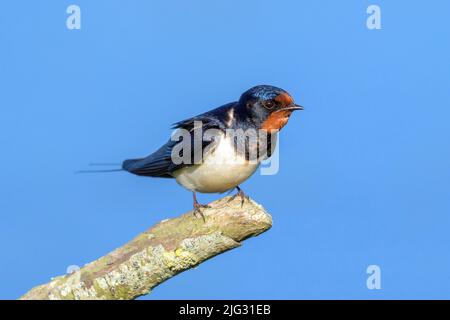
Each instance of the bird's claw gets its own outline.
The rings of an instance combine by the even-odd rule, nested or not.
[[[234,195],[230,197],[230,199],[226,202],[232,202],[238,195],[241,199],[241,206],[242,208],[245,201],[245,200],[250,201],[250,197],[244,193],[242,189],[238,188],[238,192]]]
[[[211,206],[207,205],[200,204],[198,203],[194,203],[194,207],[193,214],[196,218],[198,213],[202,218],[205,223],[206,221],[206,220],[204,215],[201,209],[205,208],[206,209],[211,208]]]

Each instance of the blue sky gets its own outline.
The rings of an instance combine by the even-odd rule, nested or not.
[[[265,0],[187,1],[48,0],[44,1],[7,1],[0,6],[0,140],[1,146],[0,215],[0,298],[14,298],[64,272],[69,265],[83,265],[120,246],[156,222],[192,209],[191,194],[170,180],[147,179],[125,174],[74,175],[74,171],[85,168],[89,162],[116,162],[150,153],[168,139],[170,124],[236,99],[245,90],[257,84],[271,84],[287,89],[306,110],[295,114],[281,135],[279,174],[271,176],[255,175],[241,187],[273,215],[274,227],[268,232],[157,287],[147,299],[186,298],[285,298],[289,299],[314,298],[450,298],[450,124],[450,52],[449,3],[444,1],[269,1]],[[371,3],[381,6],[383,30],[368,30],[366,9]],[[81,30],[68,30],[65,25],[67,5],[76,4],[81,7]],[[382,290],[367,290],[367,266],[380,265]],[[202,202],[217,199],[219,195],[199,195]]]

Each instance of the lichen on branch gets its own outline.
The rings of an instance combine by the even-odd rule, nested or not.
[[[141,234],[123,246],[91,263],[86,265],[74,273],[54,278],[48,283],[34,288],[20,298],[24,300],[67,300],[106,299],[134,299],[142,295],[148,294],[152,288],[181,272],[191,268],[210,258],[231,249],[238,247],[242,241],[250,237],[255,236],[269,229],[272,224],[272,219],[262,206],[251,200],[245,201],[243,206],[239,197],[230,201],[231,197],[225,197],[210,204],[210,208],[203,209],[206,221],[189,212],[178,217],[162,221]]]

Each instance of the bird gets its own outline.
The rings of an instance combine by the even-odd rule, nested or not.
[[[204,221],[203,209],[209,207],[198,202],[196,193],[222,193],[236,189],[237,193],[231,197],[230,201],[239,195],[242,205],[248,197],[240,187],[258,168],[262,160],[269,158],[274,148],[277,134],[287,123],[292,113],[297,110],[304,110],[302,106],[295,104],[291,95],[283,89],[269,85],[257,85],[244,92],[237,101],[231,102],[217,108],[187,119],[175,123],[172,127],[174,133],[170,139],[156,151],[145,157],[124,160],[119,169],[139,176],[174,179],[180,185],[193,193],[193,211],[194,215],[200,214]],[[265,133],[264,139],[251,139],[251,134],[240,139],[239,134],[228,134],[229,132],[236,133],[250,132]],[[209,139],[205,138],[206,132],[214,132]],[[180,161],[180,159],[191,160],[197,156],[197,161]],[[185,138],[181,144],[181,136]],[[265,144],[265,149],[260,147]]]

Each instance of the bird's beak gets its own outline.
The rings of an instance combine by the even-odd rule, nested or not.
[[[297,105],[298,104],[294,104],[292,105],[287,107],[282,110],[293,110],[291,111],[300,110],[304,110],[303,106]]]

